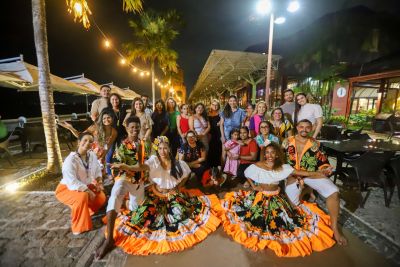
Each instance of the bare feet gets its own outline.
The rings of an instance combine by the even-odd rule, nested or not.
[[[102,259],[106,254],[112,250],[115,246],[113,242],[114,241],[108,240],[110,239],[105,239],[101,245],[98,248],[95,253],[95,259],[98,260]]]
[[[342,246],[346,246],[347,244],[347,240],[339,230],[340,229],[333,229],[334,233],[334,238],[337,242],[338,244]]]

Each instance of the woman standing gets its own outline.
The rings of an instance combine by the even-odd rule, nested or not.
[[[139,96],[132,101],[131,111],[127,114],[125,119],[124,124],[128,117],[135,116],[139,118],[140,120],[140,124],[141,126],[139,134],[139,138],[144,142],[147,154],[150,154],[151,150],[151,135],[152,131],[153,121],[148,113],[145,112],[145,107],[143,101]]]
[[[329,216],[313,204],[306,203],[293,209],[284,194],[280,193],[279,182],[284,180],[291,175],[316,178],[322,177],[321,173],[294,170],[290,165],[284,164],[284,155],[278,144],[270,143],[265,150],[264,160],[252,165],[246,169],[245,174],[253,190],[227,193],[222,203],[225,213],[223,217],[223,227],[227,234],[240,244],[255,251],[262,250],[269,248],[279,257],[294,257],[310,255],[314,251],[322,251],[334,246],[333,233],[329,225]]]
[[[220,108],[220,104],[217,99],[213,99],[209,110],[208,117],[210,128],[210,138],[208,156],[208,163],[209,167],[216,167],[221,166],[222,145],[221,140],[221,133],[219,125],[221,118],[219,114]]]
[[[198,140],[202,142],[207,152],[209,148],[208,146],[209,146],[208,134],[210,130],[210,126],[204,104],[200,103],[199,103],[197,104],[196,104],[194,109],[195,113],[189,118],[189,125],[190,129],[196,133]]]
[[[113,114],[113,126],[117,131],[117,137],[115,142],[112,146],[108,151],[106,155],[106,163],[110,163],[115,149],[115,146],[119,144],[126,136],[126,132],[125,128],[123,124],[123,121],[126,115],[126,111],[122,106],[122,101],[121,97],[117,94],[116,93],[112,93],[109,98],[109,100],[108,107],[106,108],[109,112]],[[106,169],[107,174],[111,179],[111,168],[107,164]]]
[[[284,116],[284,114],[282,108],[278,107],[273,110],[271,114],[271,119],[270,121],[273,127],[272,130],[273,134],[279,138],[281,143],[285,138],[292,136],[293,134],[293,127],[291,123]]]
[[[64,162],[62,168],[62,179],[56,189],[55,194],[57,199],[62,203],[69,206],[71,210],[72,225],[71,226],[73,234],[77,235],[92,229],[91,215],[98,211],[106,202],[106,197],[103,191],[101,167],[95,153],[90,151],[94,138],[91,133],[85,132],[78,136],[78,147],[75,152],[71,152]]]
[[[241,110],[238,106],[237,97],[233,95],[231,95],[228,100],[228,102],[225,107],[223,111],[220,115],[221,115],[220,129],[221,133],[221,141],[223,144],[227,140],[229,140],[230,132],[231,130],[236,128],[240,128],[244,119],[246,115],[242,108]]]
[[[248,103],[246,107],[246,115],[242,123],[242,126],[245,126],[249,128],[250,124],[250,120],[253,115],[254,111],[254,106],[250,103]]]
[[[308,120],[312,123],[313,129],[313,133],[312,138],[316,139],[321,130],[323,123],[323,114],[321,106],[317,104],[312,104],[308,103],[305,93],[298,93],[295,98],[295,112],[293,118],[294,118],[294,122],[295,126],[299,121],[306,119]]]
[[[173,157],[167,137],[161,136],[155,139],[153,145],[156,155],[151,156],[143,165],[135,166],[126,166],[122,164],[116,164],[112,167],[134,171],[149,171],[149,179],[152,184],[147,192],[144,202],[136,209],[131,212],[122,214],[117,218],[114,233],[115,244],[121,247],[125,252],[136,255],[163,254],[180,251],[192,247],[206,238],[211,232],[215,231],[220,223],[217,213],[221,212],[218,198],[214,195],[190,196],[184,193],[182,188],[190,173],[188,165],[183,161],[178,161]]]
[[[166,134],[168,130],[169,119],[166,111],[165,104],[163,100],[160,99],[156,101],[155,105],[155,109],[151,117],[152,120],[154,124],[153,125],[151,135],[153,140],[159,136],[162,136]]]
[[[177,120],[177,128],[180,138],[180,143],[181,145],[185,143],[186,141],[186,133],[190,130],[189,123],[189,116],[190,118],[188,111],[189,108],[187,104],[182,104],[180,108],[180,115],[178,115]]]
[[[258,135],[259,133],[259,126],[262,121],[266,121],[267,119],[267,106],[266,102],[262,101],[257,102],[255,112],[255,113],[252,117],[251,116],[249,129],[252,137],[254,137]]]
[[[167,136],[170,142],[173,156],[176,156],[176,153],[179,146],[179,138],[177,128],[177,118],[179,115],[179,113],[177,109],[177,105],[176,101],[172,98],[168,98],[166,102],[167,108],[167,112],[169,120],[169,122]]]

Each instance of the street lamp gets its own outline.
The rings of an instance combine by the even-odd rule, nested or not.
[[[281,24],[285,22],[287,18],[279,16],[276,20],[273,11],[272,0],[260,0],[257,5],[257,10],[260,14],[265,15],[269,13],[270,14],[269,31],[268,51],[267,61],[266,80],[265,97],[265,101],[269,107],[269,103],[270,83],[271,77],[272,55],[272,49],[273,37],[274,23]],[[290,2],[286,10],[292,13],[297,11],[300,7],[299,1],[290,1]]]

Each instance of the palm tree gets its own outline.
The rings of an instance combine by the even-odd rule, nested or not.
[[[53,173],[60,173],[62,164],[62,157],[57,134],[56,125],[54,105],[53,90],[51,87],[50,76],[50,70],[48,52],[47,34],[46,23],[45,0],[32,0],[32,9],[33,19],[34,37],[39,73],[39,93],[44,130],[46,139],[47,154],[48,155],[46,171]],[[75,18],[82,22],[85,27],[89,27],[90,25],[88,17],[91,13],[86,1],[87,0],[67,0],[67,5],[70,12],[74,12]],[[142,12],[142,0],[123,0],[123,9],[126,11],[131,11]]]
[[[34,31],[34,37],[39,73],[39,94],[44,130],[45,134],[48,159],[47,164],[47,171],[55,173],[59,173],[62,165],[62,160],[60,148],[57,135],[55,113],[54,107],[53,90],[51,87],[50,76],[50,71],[48,53],[45,4],[45,0],[32,0],[33,25]]]
[[[165,72],[170,71],[177,72],[178,68],[177,61],[178,55],[176,51],[170,48],[172,41],[175,40],[179,33],[178,28],[182,25],[180,16],[173,10],[161,15],[151,12],[142,13],[139,18],[129,21],[129,25],[133,30],[134,39],[133,42],[124,44],[124,49],[126,50],[128,60],[132,61],[136,59],[140,59],[145,62],[150,63],[151,69],[151,76],[152,94],[153,108],[155,104],[155,68],[156,64]]]

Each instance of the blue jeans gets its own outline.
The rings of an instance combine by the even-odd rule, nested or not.
[[[111,169],[109,164],[112,163],[112,159],[115,148],[115,144],[114,142],[111,146],[111,147],[108,152],[107,151],[105,162],[106,160],[106,171],[107,175],[111,175]]]

